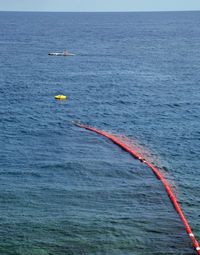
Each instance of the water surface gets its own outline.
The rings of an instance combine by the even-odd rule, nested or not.
[[[95,255],[195,254],[190,240],[160,181],[156,179],[149,168],[101,136],[73,126],[69,120],[79,121],[92,127],[128,137],[130,141],[139,143],[157,167],[163,170],[176,195],[177,200],[197,239],[200,233],[200,228],[199,145],[200,136],[199,127],[199,101],[200,17],[199,12],[125,13],[36,13],[0,12],[0,141],[0,254],[5,255]],[[60,57],[48,56],[48,52],[61,52],[65,49],[77,55],[73,57]],[[57,94],[67,95],[67,100],[61,102],[54,99]]]

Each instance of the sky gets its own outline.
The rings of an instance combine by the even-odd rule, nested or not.
[[[103,11],[107,12],[116,11],[118,12],[123,11],[175,11],[196,10],[200,10],[200,0],[0,0],[0,11],[53,11],[57,12],[61,11],[66,12],[99,12]]]

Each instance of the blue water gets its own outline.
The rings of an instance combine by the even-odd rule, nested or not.
[[[137,141],[152,158],[153,164],[163,172],[172,187],[180,206],[196,237],[200,241],[200,195],[199,175],[200,131],[199,127],[200,97],[199,91],[200,75],[199,69],[200,51],[200,12],[126,13],[36,13],[0,12],[0,190],[0,255],[143,255],[196,254],[183,225],[172,205],[162,185],[149,168],[103,137],[72,125],[69,120],[74,120],[98,129],[127,137],[130,141]],[[48,52],[63,52],[64,48],[77,55],[73,57],[60,57],[48,56]],[[57,101],[53,97],[59,93],[68,96],[66,101]]]

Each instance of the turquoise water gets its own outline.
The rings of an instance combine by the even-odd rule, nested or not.
[[[0,12],[0,129],[0,251],[1,255],[94,255],[191,254],[196,254],[189,238],[161,183],[155,177],[149,168],[101,136],[73,126],[69,120],[78,121],[86,125],[120,136],[162,171],[173,190],[184,214],[195,235],[199,240],[200,231],[199,144],[200,138],[199,125],[200,95],[199,97],[200,21],[199,12],[133,13],[36,13]],[[48,56],[48,52],[63,52],[64,48],[77,55],[73,57],[60,57]],[[66,101],[57,101],[53,97],[59,93],[68,96]]]

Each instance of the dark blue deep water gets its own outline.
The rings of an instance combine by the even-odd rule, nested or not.
[[[22,13],[0,12],[0,212],[0,255],[141,255],[196,254],[189,238],[161,183],[153,174],[149,168],[103,137],[72,125],[69,120],[74,120],[95,128],[127,137],[131,141],[137,141],[152,157],[153,164],[162,171],[170,183],[182,210],[196,237],[200,241],[200,170],[199,166],[200,116],[200,12],[126,13]],[[62,57],[48,56],[48,52],[61,52],[65,49],[77,55],[73,57]],[[61,93],[67,96],[66,101],[55,101],[54,96]]]

